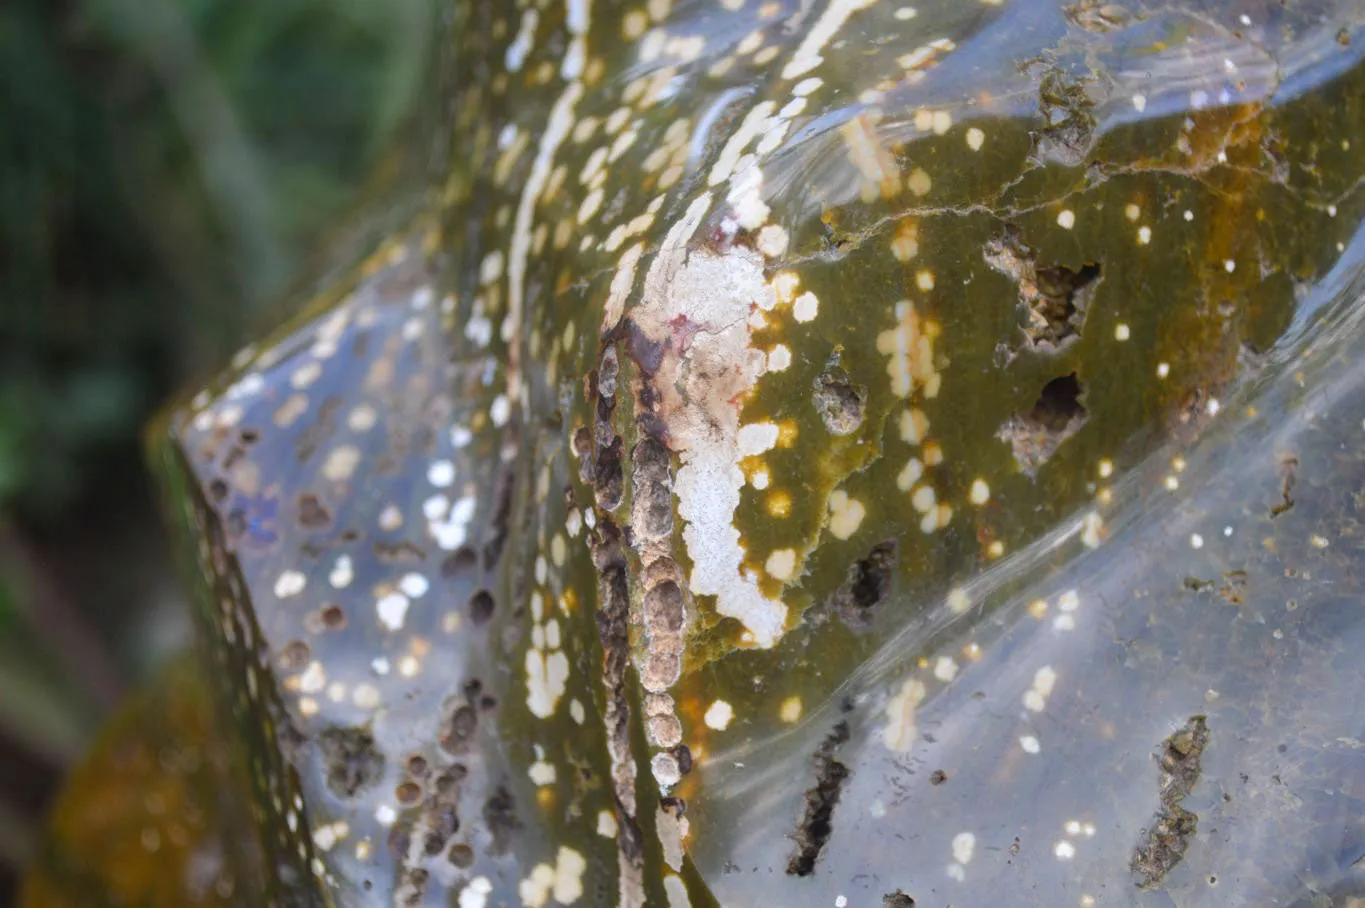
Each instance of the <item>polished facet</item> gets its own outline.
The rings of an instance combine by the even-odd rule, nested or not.
[[[1365,269],[1365,8],[1359,3],[926,2],[510,3],[453,3],[450,154],[426,213],[169,419],[154,454],[197,577],[204,671],[217,685],[221,736],[237,750],[270,896],[280,904],[515,905],[1320,905],[1365,893],[1362,558]]]

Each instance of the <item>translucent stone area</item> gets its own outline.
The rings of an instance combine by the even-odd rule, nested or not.
[[[199,592],[200,668],[216,690],[216,734],[233,746],[265,889],[281,904],[523,906],[1343,905],[1365,895],[1365,497],[1365,6],[1361,2],[933,0],[910,5],[859,0],[513,4],[452,2],[448,154],[424,214],[168,418],[153,454]]]

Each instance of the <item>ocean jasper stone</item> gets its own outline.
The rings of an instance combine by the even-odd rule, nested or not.
[[[453,4],[449,152],[425,213],[171,418],[155,456],[197,576],[203,669],[217,684],[221,732],[237,749],[272,893],[281,905],[489,905],[1306,905],[1365,891],[1362,561],[1362,330],[1365,95],[1360,3],[933,1],[925,3],[734,1]]]

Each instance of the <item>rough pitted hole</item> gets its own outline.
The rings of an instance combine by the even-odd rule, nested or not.
[[[882,908],[915,908],[916,903],[914,899],[899,889],[894,892],[884,895],[882,901]]]
[[[491,593],[486,590],[479,590],[472,595],[468,604],[471,620],[475,626],[481,626],[491,619],[495,609],[495,601]]]
[[[930,775],[929,780],[931,785],[940,785],[947,781],[947,775],[945,771],[941,770],[935,770]]]
[[[462,685],[462,691],[467,701],[472,704],[477,700],[483,689],[483,685],[481,680],[477,678],[471,678]]]
[[[320,614],[323,626],[330,630],[341,630],[345,628],[347,624],[347,619],[345,611],[338,605],[334,604],[330,604],[323,607]]]
[[[306,642],[299,640],[295,640],[286,645],[282,650],[280,660],[282,667],[288,670],[300,670],[307,666],[311,654],[311,650]]]
[[[414,755],[408,758],[406,765],[406,770],[409,775],[415,778],[425,778],[429,767],[427,760],[422,755]]]
[[[422,807],[427,833],[423,846],[425,853],[432,856],[440,854],[460,827],[458,812],[459,782],[463,776],[447,771],[437,777],[431,794]]]
[[[409,781],[405,781],[396,786],[394,794],[395,798],[400,804],[409,805],[416,803],[421,797],[421,787],[416,783]]]
[[[474,708],[466,703],[452,708],[448,703],[445,715],[440,727],[440,744],[443,749],[452,754],[464,753],[468,749],[477,729],[478,717]]]
[[[454,844],[449,850],[447,857],[451,864],[460,869],[467,869],[473,865],[475,856],[473,850],[470,846],[463,844]]]
[[[882,604],[891,592],[892,581],[898,560],[898,547],[893,539],[874,546],[863,559],[855,561],[848,569],[844,582],[834,594],[831,600],[832,609],[848,624],[855,627],[865,627],[871,620],[876,608]]]
[[[337,797],[350,798],[375,784],[383,774],[384,758],[369,730],[357,727],[345,728],[333,726],[323,730],[318,739],[326,771],[327,786]]]
[[[225,522],[225,531],[227,536],[231,539],[236,539],[242,536],[246,532],[247,524],[247,518],[244,510],[238,508],[231,511],[228,515]]]
[[[820,854],[832,834],[833,814],[841,795],[843,785],[849,774],[848,768],[834,757],[838,748],[850,738],[849,723],[840,721],[818,747],[812,762],[816,770],[816,785],[806,792],[804,813],[800,824],[791,837],[797,843],[797,852],[789,859],[786,874],[804,877],[812,874]]]
[[[1010,445],[1016,461],[1027,475],[1031,475],[1054,454],[1060,445],[1078,431],[1086,422],[1088,414],[1080,399],[1085,391],[1074,372],[1051,380],[1045,385],[1032,409],[1026,413],[1011,415],[996,436]]]
[[[454,581],[467,580],[471,582],[475,579],[478,566],[478,556],[472,548],[465,546],[456,550],[444,559],[441,566],[441,574],[445,579]]]
[[[318,529],[328,526],[332,519],[330,513],[315,493],[304,493],[299,496],[298,503],[298,521],[301,526],[310,529]]]
[[[485,803],[482,814],[485,825],[492,837],[492,845],[491,849],[493,853],[505,853],[510,846],[512,837],[520,827],[515,810],[515,802],[509,789],[505,784],[499,786]]]
[[[1020,304],[1025,311],[1025,323],[1022,329],[1028,348],[1034,352],[1055,353],[1065,349],[1081,337],[1085,319],[1101,276],[1101,266],[1094,263],[1084,264],[1078,272],[1059,265],[1039,267],[1034,250],[1022,242],[1018,229],[1008,225],[1002,235],[987,242],[984,249],[984,260],[994,269],[1010,278],[1017,285]]]
[[[844,436],[854,433],[862,424],[867,394],[866,387],[854,384],[847,372],[839,367],[837,355],[814,380],[813,404],[827,431],[836,436]]]
[[[209,484],[209,495],[211,499],[215,504],[220,503],[228,496],[229,490],[228,484],[222,478],[215,478]]]
[[[1180,863],[1197,831],[1198,816],[1180,804],[1198,782],[1202,768],[1202,754],[1207,745],[1209,734],[1205,716],[1196,715],[1164,741],[1158,758],[1160,808],[1135,849],[1130,866],[1135,881],[1141,889],[1159,885],[1173,868]]]
[[[394,904],[406,908],[414,908],[421,904],[429,878],[429,871],[421,868],[410,868],[405,871],[401,882],[394,892]]]

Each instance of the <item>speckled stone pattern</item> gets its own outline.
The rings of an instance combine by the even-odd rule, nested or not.
[[[452,150],[430,209],[298,320],[239,356],[231,371],[172,415],[156,455],[198,579],[204,668],[216,682],[224,732],[238,747],[272,898],[279,904],[517,906],[1306,905],[1363,893],[1365,765],[1360,559],[1365,397],[1360,362],[1365,196],[1365,4],[1232,2],[721,0],[717,3],[473,0],[453,6]]]

